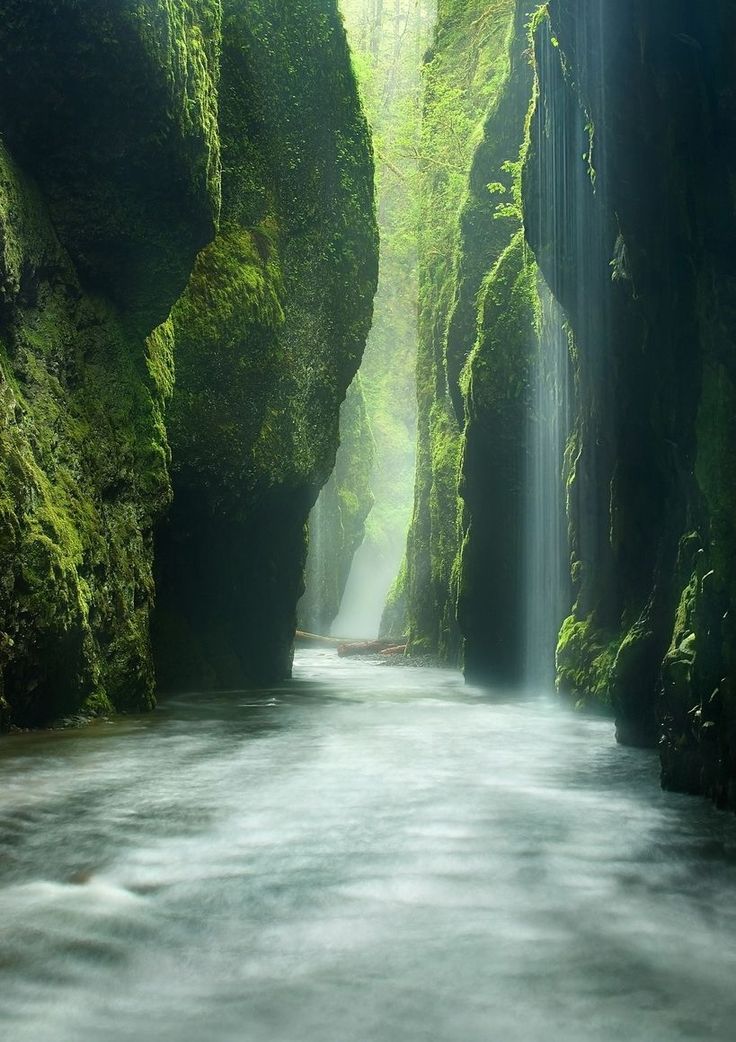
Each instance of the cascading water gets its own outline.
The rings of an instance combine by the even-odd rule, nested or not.
[[[525,582],[526,589],[525,678],[529,687],[549,687],[554,682],[556,642],[560,627],[571,606],[568,527],[567,522],[564,471],[565,448],[571,428],[571,378],[570,347],[564,312],[541,273],[538,282],[540,316],[537,348],[532,366],[526,485]],[[564,125],[566,114],[559,104],[560,92],[553,90],[539,95],[533,150],[537,188],[540,200],[536,241],[549,247],[542,264],[555,289],[563,266],[559,251],[576,205],[575,192],[570,193],[571,175]],[[540,34],[537,57],[538,82],[549,83],[559,61],[547,21]]]
[[[541,278],[539,289],[541,313],[540,336],[533,369],[533,406],[529,426],[526,521],[526,592],[525,679],[530,687],[549,687],[554,679],[555,651],[559,629],[570,607],[569,547],[563,474],[565,449],[571,423],[569,342],[563,312]]]
[[[526,671],[528,684],[549,686],[555,671],[555,649],[560,625],[572,609],[571,554],[599,571],[606,566],[608,548],[601,543],[599,518],[606,509],[605,484],[596,478],[610,449],[608,354],[610,258],[614,249],[603,205],[606,179],[604,159],[597,150],[595,125],[587,110],[581,84],[570,82],[568,68],[548,12],[539,25],[534,42],[537,71],[537,111],[532,125],[530,185],[536,198],[527,200],[527,231],[540,267],[540,342],[533,375],[526,513],[527,599]],[[575,51],[592,56],[585,70],[586,92],[596,92],[596,112],[605,112],[601,3],[597,1],[589,24],[580,27]],[[596,348],[588,353],[595,363],[573,377],[567,313],[576,317],[575,337]],[[577,440],[595,448],[583,460],[570,458],[571,472],[565,473],[565,448],[575,429],[588,432]],[[568,512],[574,517],[575,546],[570,545]],[[586,606],[587,586],[577,590],[578,599]]]
[[[322,632],[324,628],[323,616],[326,599],[325,594],[330,564],[327,553],[327,530],[328,520],[327,499],[330,494],[329,486],[324,486],[309,517],[309,548],[305,573],[306,592],[299,606],[299,623],[302,628],[315,632]]]

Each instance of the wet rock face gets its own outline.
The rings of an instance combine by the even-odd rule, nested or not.
[[[479,524],[469,537],[458,496],[458,483],[465,480],[463,433],[465,422],[464,371],[475,342],[483,285],[519,225],[519,216],[494,220],[495,203],[510,205],[512,174],[503,164],[518,159],[529,95],[517,106],[516,87],[525,74],[531,88],[528,64],[518,60],[523,50],[524,23],[528,15],[527,5],[510,0],[490,6],[479,0],[450,0],[439,5],[437,24],[425,71],[426,140],[423,147],[439,158],[425,167],[421,188],[425,218],[432,231],[420,245],[419,336],[417,370],[418,430],[414,511],[407,542],[405,563],[389,599],[382,630],[389,633],[408,632],[411,652],[456,665],[462,660],[462,635],[458,620],[458,598],[466,636],[474,624],[471,651],[479,667],[487,665],[488,618],[498,621],[499,602],[483,593],[493,553],[491,532]],[[479,450],[486,435],[479,423],[465,461],[476,467],[468,494],[485,495],[489,488]],[[448,101],[464,138],[448,169],[446,151],[446,126]],[[461,563],[463,537],[474,543],[466,557],[467,569]],[[472,553],[483,574],[475,570],[475,585],[470,584]],[[469,146],[482,139],[477,151]]]
[[[359,105],[344,30],[335,4],[314,0],[298,5],[262,0],[252,4],[224,3],[220,128],[223,158],[223,201],[220,233],[200,257],[188,289],[172,315],[177,349],[177,383],[169,416],[173,459],[174,506],[158,537],[159,585],[156,644],[161,683],[170,688],[186,682],[209,686],[229,686],[287,676],[306,551],[305,528],[310,510],[335,463],[340,405],[359,364],[370,324],[377,274],[377,237],[373,209],[373,169],[367,128]]]
[[[252,659],[257,673],[286,673],[304,549],[303,521],[335,458],[338,406],[357,366],[370,313],[375,267],[371,155],[335,3],[312,0],[291,12],[274,3],[222,4],[217,0],[121,0],[108,4],[9,0],[0,27],[0,523],[0,725],[40,725],[77,712],[144,709],[152,704],[156,685],[149,624],[154,600],[153,532],[171,500],[170,440],[175,450],[175,500],[161,544],[162,603],[176,603],[202,645],[219,640],[211,681],[243,677]],[[186,659],[188,629],[174,625],[173,659]],[[170,414],[165,409],[174,388],[175,353],[180,380]],[[172,561],[182,570],[176,584],[165,585]],[[171,322],[166,317],[189,284]],[[272,43],[280,64],[265,57]]]
[[[118,0],[103,5],[65,0],[11,0],[4,5],[0,39],[0,120],[5,141],[17,162],[38,184],[55,227],[85,286],[105,296],[129,316],[144,335],[166,318],[171,304],[186,285],[193,254],[213,237],[219,204],[219,140],[217,130],[217,96],[220,0],[145,0],[141,3]]]
[[[530,103],[534,79],[527,54],[527,6],[519,2],[512,11],[507,68],[489,112],[471,170],[469,192],[461,218],[457,279],[447,338],[447,366],[453,398],[464,428],[459,490],[463,501],[463,537],[459,565],[458,616],[464,641],[464,666],[467,679],[472,683],[517,684],[523,680],[526,620],[524,554],[525,481],[528,463],[532,360],[538,345],[538,305],[534,257],[525,245],[518,212],[503,217],[498,207],[502,198],[507,204],[515,188],[508,164],[517,162],[523,144],[525,119]],[[496,185],[497,195],[489,193],[489,185]]]
[[[535,345],[536,268],[519,232],[499,261],[483,297],[479,342],[471,362],[463,468],[463,493],[466,510],[466,535],[463,548],[459,614],[466,642],[465,673],[469,682],[518,686],[524,679],[524,643],[526,619],[525,546],[525,528],[528,419],[532,405],[530,398],[530,372]]]
[[[528,162],[525,197],[529,235],[546,278],[567,310],[576,339],[578,399],[570,499],[577,605],[564,630],[558,654],[562,682],[581,696],[580,683],[615,704],[621,740],[638,744],[661,741],[665,784],[733,802],[736,759],[733,724],[733,685],[736,518],[732,500],[736,441],[733,414],[736,355],[734,321],[736,214],[731,186],[736,149],[733,64],[729,55],[736,5],[722,2],[705,10],[686,3],[593,5],[552,0],[549,37],[538,34],[541,103],[555,91],[568,115],[556,125],[558,153],[574,157],[585,129],[591,142],[590,165],[594,173],[587,191],[579,187],[577,215],[587,210],[585,239],[577,235],[572,220],[561,240],[539,216],[551,202],[535,192],[534,156]]]
[[[200,247],[212,234],[219,200],[217,139],[212,134],[218,27],[212,4],[111,4],[102,14],[98,5],[6,3],[0,33],[0,129],[5,143],[0,158],[0,712],[3,724],[38,725],[80,710],[141,709],[151,705],[155,685],[148,628],[153,597],[152,528],[170,496],[162,405],[171,383],[171,343],[164,329],[146,339],[170,310]]]

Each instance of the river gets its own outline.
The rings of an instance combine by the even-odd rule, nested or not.
[[[549,697],[503,699],[468,690],[454,673],[338,660],[331,652],[300,652],[293,682],[259,693],[176,697],[150,716],[98,724],[82,730],[6,737],[0,743],[0,1036],[8,1042],[566,1042],[734,1041],[736,1019],[736,821],[702,801],[659,792],[655,756],[615,746],[610,722],[566,712]]]

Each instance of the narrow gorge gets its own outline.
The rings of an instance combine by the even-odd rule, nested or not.
[[[10,1042],[446,1042],[732,1042],[736,1002],[736,0],[31,0],[0,0],[0,1020]]]

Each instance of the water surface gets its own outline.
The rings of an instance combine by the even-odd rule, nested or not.
[[[5,738],[0,743],[0,1019],[7,1042],[611,1042],[733,1041],[736,1021],[736,821],[698,800],[659,792],[655,756],[616,748],[609,722],[570,715],[546,698],[502,699],[467,691],[454,673],[339,661],[330,652],[304,652],[298,658],[295,682],[266,692],[171,699],[150,717],[99,725],[81,731]]]

